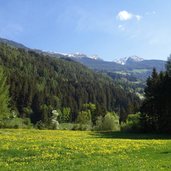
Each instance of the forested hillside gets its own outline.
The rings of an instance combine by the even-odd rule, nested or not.
[[[11,98],[10,106],[12,110],[17,112],[19,117],[26,118],[30,118],[34,124],[41,120],[45,124],[51,116],[52,110],[58,110],[63,116],[64,111],[68,110],[70,114],[66,121],[75,121],[79,112],[83,109],[83,104],[91,103],[96,105],[96,111],[92,115],[92,120],[95,120],[96,116],[105,115],[106,111],[113,111],[118,112],[121,121],[126,119],[127,114],[134,112],[138,108],[140,101],[135,95],[125,92],[115,84],[108,78],[96,73],[80,64],[71,60],[46,56],[39,54],[34,51],[14,48],[10,47],[5,44],[0,44],[0,62],[4,69],[7,76],[7,81],[9,85],[9,90]]]

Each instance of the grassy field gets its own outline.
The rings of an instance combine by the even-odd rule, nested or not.
[[[63,171],[74,170],[82,171],[83,170],[87,171],[91,170],[100,171],[109,170],[113,171],[124,170],[152,170],[156,171],[161,170],[171,170],[171,140],[166,137],[158,137],[150,135],[115,133],[100,133],[90,132],[68,131],[56,131],[24,130],[0,130],[0,171],[7,170],[21,171],[34,170],[52,170],[56,171],[59,170]]]

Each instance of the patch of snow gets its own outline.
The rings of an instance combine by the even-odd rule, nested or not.
[[[128,61],[139,62],[143,61],[144,59],[140,57],[136,56],[129,56],[131,57],[127,57],[119,58],[113,61],[115,62],[122,65],[125,65]]]

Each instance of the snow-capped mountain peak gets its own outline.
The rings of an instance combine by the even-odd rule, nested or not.
[[[119,58],[113,61],[115,62],[122,65],[125,65],[127,60],[128,60],[128,57],[122,57],[124,58]]]
[[[119,58],[113,61],[119,64],[124,65],[128,62],[140,62],[144,60],[143,58],[136,56],[129,56],[131,57],[127,57]]]
[[[77,52],[78,53],[76,53],[62,54],[65,56],[72,58],[79,58],[79,59],[83,58],[87,58],[95,60],[103,60],[99,57],[97,56],[99,55],[95,55],[89,56],[85,54]]]
[[[90,55],[92,56],[88,55],[87,55],[83,53],[78,52],[74,53],[64,53],[53,51],[46,51],[43,50],[39,52],[47,53],[51,55],[60,55],[71,58],[79,59],[86,58],[96,60],[104,60],[102,59],[97,55]]]
[[[88,58],[90,58],[96,60],[103,60],[97,55],[93,55]]]
[[[140,62],[144,60],[143,58],[136,56],[132,56],[127,59],[130,60],[131,60],[135,62]]]
[[[73,58],[81,58],[86,57],[88,56],[82,53],[77,52],[75,53],[71,53],[65,54],[65,56]]]

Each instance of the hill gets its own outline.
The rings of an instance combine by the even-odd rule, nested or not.
[[[48,122],[49,117],[51,117],[51,111],[55,109],[61,112],[69,108],[71,112],[69,119],[71,121],[76,121],[77,115],[82,109],[84,103],[92,103],[96,105],[96,111],[92,118],[94,121],[97,115],[104,115],[106,111],[117,111],[120,115],[120,119],[123,120],[126,118],[127,114],[135,111],[139,104],[139,99],[135,95],[125,91],[114,83],[110,78],[94,72],[86,67],[78,63],[67,58],[61,58],[61,56],[54,58],[47,55],[43,55],[32,50],[27,50],[19,48],[13,48],[5,44],[0,44],[0,61],[6,72],[8,82],[10,86],[11,108],[16,111],[18,116],[24,118],[31,118],[31,121],[35,124],[40,121],[44,123]]]
[[[7,45],[12,47],[15,48],[21,48],[26,50],[30,49],[29,48],[20,43],[18,43],[14,41],[2,38],[0,38],[0,43],[7,44]]]

